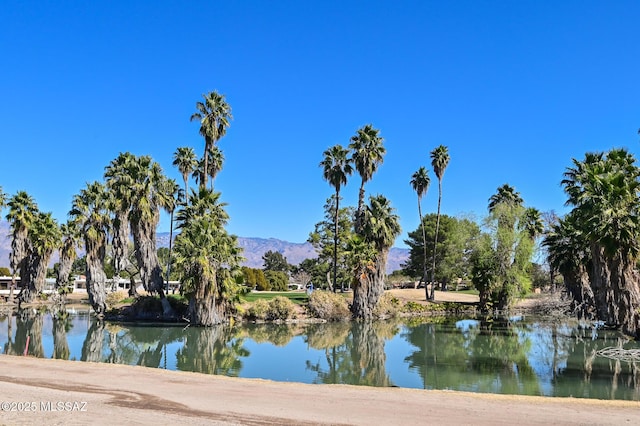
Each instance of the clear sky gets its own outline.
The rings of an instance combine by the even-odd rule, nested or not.
[[[360,126],[370,123],[381,131],[387,151],[383,165],[366,188],[368,194],[384,193],[396,208],[404,231],[397,244],[418,226],[417,199],[408,181],[419,166],[430,166],[429,151],[441,144],[448,146],[451,160],[443,179],[442,212],[449,215],[472,214],[479,219],[486,215],[487,200],[504,182],[516,187],[528,206],[563,213],[565,197],[559,183],[572,157],[582,158],[585,152],[625,146],[637,154],[640,141],[640,1],[329,1],[5,1],[0,9],[0,185],[8,195],[24,189],[34,196],[40,208],[64,222],[73,196],[89,181],[102,179],[104,167],[122,151],[151,155],[171,177],[183,182],[170,162],[177,146],[192,146],[200,156],[204,145],[196,123],[188,121],[203,93],[215,90],[224,93],[235,118],[219,145],[227,159],[216,183],[231,217],[229,231],[243,237],[272,237],[303,243],[323,214],[322,206],[332,192],[318,165],[326,148],[338,143],[345,145]],[[431,171],[432,184],[423,203],[423,212],[436,212],[438,182]],[[354,175],[343,192],[347,204],[356,205],[359,176]],[[164,215],[159,230],[168,232],[170,220]]]

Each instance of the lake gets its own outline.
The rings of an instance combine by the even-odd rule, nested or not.
[[[628,400],[640,400],[640,363],[610,359],[598,354],[599,350],[609,347],[640,348],[638,342],[628,341],[617,333],[600,328],[591,323],[572,321],[546,321],[533,317],[516,317],[500,319],[460,318],[402,319],[364,323],[246,324],[205,328],[143,324],[121,324],[96,321],[88,311],[62,310],[50,312],[25,309],[10,315],[0,315],[0,354],[22,355],[28,342],[28,355],[36,357],[125,364],[202,373],[290,382],[327,383],[468,391],[489,393]]]

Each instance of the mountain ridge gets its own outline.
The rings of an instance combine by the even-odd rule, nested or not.
[[[238,237],[238,242],[243,251],[242,256],[246,259],[243,265],[254,268],[262,268],[263,264],[262,257],[267,251],[274,251],[279,252],[285,257],[290,264],[297,265],[304,260],[308,258],[316,258],[317,254],[313,246],[309,242],[299,243],[290,242],[271,237],[270,238],[254,237]],[[9,255],[11,251],[10,228],[8,222],[4,221],[0,221],[0,266],[9,266]],[[401,268],[401,264],[407,260],[409,255],[409,250],[402,248],[392,248],[390,251],[387,264],[387,272],[390,273]],[[169,243],[169,232],[161,232],[157,234],[157,247],[168,247]],[[57,262],[58,256],[55,252],[51,263]]]

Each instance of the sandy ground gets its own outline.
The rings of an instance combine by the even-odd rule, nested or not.
[[[0,424],[16,425],[25,424],[67,425],[160,424],[269,425],[377,425],[464,424],[485,425],[608,424],[613,425],[640,424],[640,403],[633,402],[514,396],[392,388],[378,388],[341,385],[312,385],[226,377],[111,364],[100,364],[0,355]]]

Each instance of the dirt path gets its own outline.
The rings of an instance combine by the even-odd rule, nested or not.
[[[226,377],[111,364],[100,364],[0,355],[0,404],[0,424],[94,425],[129,424],[307,425],[333,424],[366,425],[468,424],[482,425],[612,424],[640,424],[640,403],[557,398],[507,396],[444,391],[430,391],[396,388],[378,388],[341,385],[312,385]],[[12,406],[17,411],[6,411],[7,403]]]

